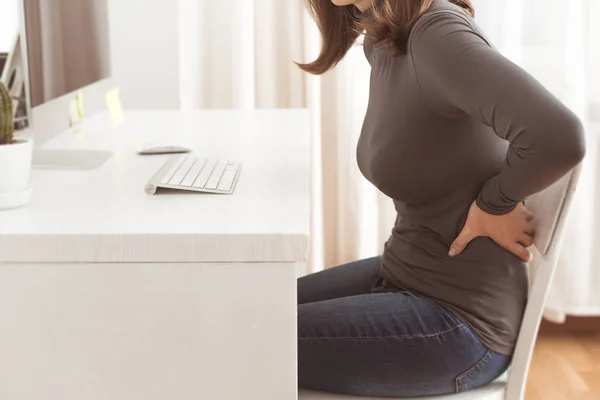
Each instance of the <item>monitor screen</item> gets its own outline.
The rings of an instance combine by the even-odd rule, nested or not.
[[[24,13],[31,107],[35,107],[109,77],[110,73],[110,56],[108,10],[107,0],[24,0]]]

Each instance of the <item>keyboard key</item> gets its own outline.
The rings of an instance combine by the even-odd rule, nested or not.
[[[227,165],[227,163],[223,161],[219,161],[209,179],[205,187],[207,189],[213,190],[217,189],[219,183]]]
[[[169,181],[178,169],[181,164],[182,158],[184,157],[180,156],[173,156],[172,160],[173,160],[172,166],[171,167],[163,177],[160,183],[160,184],[164,185],[168,184]]]
[[[193,187],[201,189],[205,187],[205,185],[213,170],[216,164],[216,160],[208,160],[202,170],[193,184]]]
[[[219,183],[218,190],[222,190],[227,191],[231,190],[236,174],[236,170],[233,166],[229,165],[226,170],[220,182]]]
[[[190,169],[181,183],[181,186],[187,187],[191,187],[203,168],[206,163],[207,159],[205,158],[199,158]]]
[[[171,178],[168,183],[170,185],[179,186],[191,167],[192,167],[196,159],[195,157],[186,157],[180,167]]]
[[[220,183],[218,187],[217,186],[217,190],[226,192],[230,191],[232,186],[232,182],[227,182],[229,183]]]

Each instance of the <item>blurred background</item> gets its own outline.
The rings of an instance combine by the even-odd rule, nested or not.
[[[123,104],[126,109],[309,108],[312,116],[312,236],[309,273],[379,253],[396,217],[391,201],[380,194],[359,174],[355,159],[355,149],[368,99],[369,66],[358,43],[336,69],[320,77],[310,76],[300,71],[293,62],[311,60],[318,54],[320,37],[301,0],[109,0],[109,11],[112,75],[120,85]],[[596,227],[600,225],[598,209],[600,185],[597,138],[600,133],[600,24],[600,0],[473,0],[476,10],[476,21],[500,52],[532,74],[579,115],[587,129],[588,151],[563,253],[545,313],[547,322],[564,323],[571,319],[600,317],[600,238]],[[0,0],[0,58],[11,49],[17,29],[17,0]],[[600,365],[600,336],[583,344],[588,353],[575,352],[574,364]],[[577,387],[590,389],[591,382],[567,372]],[[598,371],[592,373],[596,382],[600,381]]]
[[[313,117],[312,234],[310,272],[378,253],[389,234],[395,215],[391,201],[380,194],[360,175],[355,160],[355,149],[368,99],[369,68],[360,45],[356,45],[336,69],[319,78],[302,73],[293,62],[310,60],[318,54],[320,38],[314,23],[306,11],[302,0],[231,0],[209,1],[185,0],[109,0],[110,41],[111,47],[110,62],[114,81],[119,82],[124,107],[128,109],[309,108]],[[594,228],[600,224],[598,213],[597,138],[600,128],[600,25],[591,23],[600,19],[600,1],[585,0],[474,0],[477,23],[502,53],[532,74],[578,114],[586,124],[589,151],[562,261],[548,304],[547,318],[560,322],[568,315],[600,315],[600,268],[595,267],[600,258],[600,239]],[[1,0],[0,5],[0,54],[10,52],[18,26],[18,0]],[[86,12],[80,2],[75,2],[79,14]]]

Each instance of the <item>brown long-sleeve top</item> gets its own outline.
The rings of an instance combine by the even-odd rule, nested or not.
[[[530,75],[496,51],[470,17],[461,9],[445,0],[434,0],[432,6],[419,20],[411,31],[407,54],[392,56],[376,47],[365,45],[365,53],[371,66],[369,104],[357,150],[357,160],[363,175],[382,192],[393,199],[398,216],[381,258],[383,276],[387,285],[420,293],[437,301],[457,313],[488,348],[503,354],[512,354],[528,294],[526,263],[488,238],[476,238],[458,257],[448,257],[449,248],[463,227],[470,206],[475,199],[483,211],[497,215],[508,213],[520,202],[553,183],[581,161],[585,150],[583,129],[579,119]]]

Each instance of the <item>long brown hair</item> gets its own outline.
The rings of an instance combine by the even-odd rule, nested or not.
[[[360,18],[356,16],[354,5],[342,6],[335,6],[331,0],[305,0],[309,10],[316,22],[321,34],[322,46],[319,56],[312,62],[305,64],[298,64],[304,71],[314,74],[323,74],[338,64],[344,57],[357,40],[359,36],[365,33],[365,43],[380,46],[393,55],[402,54],[406,52],[407,43],[410,31],[419,18],[431,5],[434,0],[375,0],[368,12],[368,18]],[[471,0],[448,0],[464,9],[467,13],[474,17],[474,10]]]

